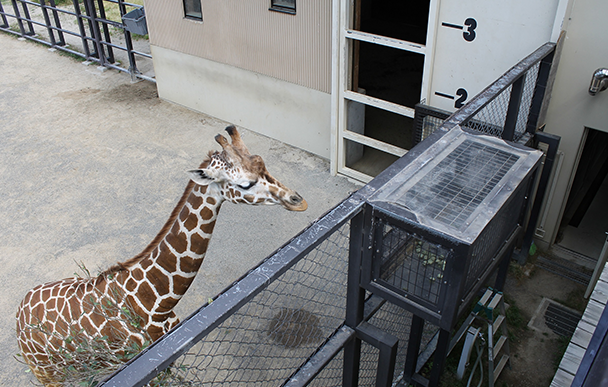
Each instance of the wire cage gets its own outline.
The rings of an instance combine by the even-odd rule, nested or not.
[[[461,305],[466,305],[498,263],[502,249],[515,237],[524,214],[526,196],[542,153],[538,151],[515,146],[493,137],[473,135],[455,127],[438,141],[429,144],[419,157],[398,173],[367,201],[372,213],[373,248],[363,260],[363,275],[362,282],[367,289],[396,303],[444,329],[452,329]]]

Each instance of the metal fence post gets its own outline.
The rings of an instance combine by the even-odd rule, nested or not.
[[[133,83],[136,79],[136,74],[140,72],[137,69],[135,57],[133,51],[132,36],[130,31],[125,28],[124,33],[127,51],[127,55],[129,60],[129,74],[130,72]],[[126,8],[124,4],[123,0],[118,0],[118,3],[121,15],[123,17],[126,13]]]
[[[365,291],[360,286],[362,255],[365,248],[365,230],[369,224],[366,220],[371,216],[367,208],[355,216],[351,221],[350,235],[349,258],[345,325],[354,330],[363,320],[364,312]],[[344,348],[343,386],[358,386],[358,381],[361,351],[361,339],[356,337],[346,344]]]
[[[49,0],[50,6],[51,6],[51,10],[53,14],[53,18],[55,22],[55,26],[57,27],[57,31],[56,31],[59,41],[60,42],[56,45],[62,46],[66,45],[64,35],[61,27],[61,23],[57,9],[56,5],[55,0]],[[42,6],[42,2],[41,0],[41,4]]]
[[[21,17],[21,13],[19,12],[18,5],[16,0],[12,0],[12,3],[17,20],[20,30],[22,36],[30,35],[31,36],[35,35],[33,25],[30,20],[29,12],[25,3],[22,3],[22,7],[25,15],[25,19]],[[26,32],[23,24],[23,20],[27,20],[28,24],[29,32]]]
[[[519,110],[523,93],[523,89],[526,76],[524,72],[512,85],[507,112],[502,137],[504,140],[513,141],[517,124],[519,114]]]
[[[90,59],[91,55],[88,41],[86,37],[86,31],[84,27],[83,18],[80,8],[79,0],[73,0],[73,4],[76,17],[79,30],[85,57],[88,61]],[[85,8],[86,10],[86,5]]]
[[[0,24],[0,28],[8,28],[9,26],[8,21],[5,14],[1,1],[0,3],[0,14],[2,18],[2,24]]]

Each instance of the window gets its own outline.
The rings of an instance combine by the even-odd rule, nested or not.
[[[296,14],[296,0],[271,0],[271,5],[270,10],[271,10],[292,14]]]
[[[202,13],[201,0],[183,0],[185,17],[202,21]]]

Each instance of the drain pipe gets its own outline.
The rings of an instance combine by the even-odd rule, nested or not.
[[[590,95],[595,96],[599,92],[606,90],[608,87],[608,68],[598,68],[593,74],[591,82],[588,90]]]

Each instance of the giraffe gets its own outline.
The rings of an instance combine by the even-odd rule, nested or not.
[[[23,359],[40,382],[47,386],[62,386],[66,377],[57,370],[73,367],[79,352],[96,352],[93,344],[101,345],[122,362],[128,360],[137,350],[156,340],[179,322],[173,310],[193,281],[203,261],[221,205],[224,201],[254,205],[265,204],[278,204],[291,211],[305,211],[308,203],[296,192],[284,186],[269,174],[261,157],[250,154],[235,126],[228,126],[226,130],[231,138],[231,143],[219,133],[214,139],[222,146],[222,151],[211,151],[198,169],[188,171],[190,179],[184,193],[161,231],[141,253],[104,271],[96,277],[65,279],[40,285],[29,291],[21,303],[17,313],[17,337]],[[90,354],[88,360],[100,368],[113,366],[111,361],[98,354]],[[90,346],[83,350],[84,343]]]

